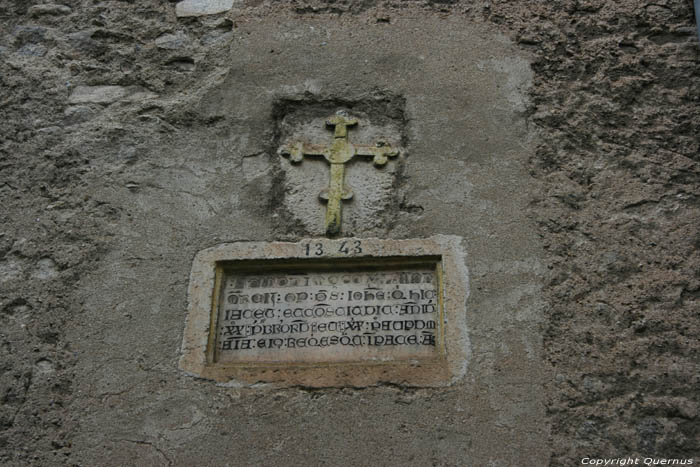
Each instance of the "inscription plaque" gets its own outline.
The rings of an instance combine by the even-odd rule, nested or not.
[[[300,385],[312,387],[373,385],[382,382],[412,386],[437,386],[450,384],[465,374],[469,348],[466,320],[466,299],[468,295],[468,278],[461,238],[452,236],[437,236],[417,240],[344,239],[317,239],[298,242],[244,242],[225,244],[200,251],[194,259],[188,292],[188,312],[179,367],[192,375],[235,385],[249,386],[265,383],[281,386]]]
[[[382,270],[345,266],[342,272],[298,268],[285,273],[225,272],[219,299],[214,362],[344,362],[370,360],[376,361],[436,357],[440,351],[441,312],[436,264],[410,267],[390,267]]]

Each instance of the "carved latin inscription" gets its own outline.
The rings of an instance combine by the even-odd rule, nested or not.
[[[434,265],[378,270],[374,268],[338,270],[297,270],[286,272],[261,272],[223,271],[213,354],[216,363],[276,362],[299,363],[382,361],[421,359],[437,356],[441,350],[441,316],[438,281]]]
[[[466,374],[469,344],[466,324],[466,301],[468,294],[468,273],[464,265],[466,258],[460,237],[436,236],[425,239],[384,240],[375,238],[309,239],[299,242],[237,242],[210,247],[197,253],[193,262],[188,291],[188,314],[184,332],[180,368],[187,374],[235,386],[250,387],[267,384],[277,387],[301,386],[310,387],[362,387],[383,383],[413,386],[442,386],[451,384]]]

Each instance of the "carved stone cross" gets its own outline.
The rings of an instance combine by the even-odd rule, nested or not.
[[[289,158],[292,162],[297,163],[301,162],[304,156],[323,156],[330,164],[330,177],[329,186],[318,195],[328,203],[325,221],[326,232],[329,237],[340,233],[341,223],[341,200],[350,200],[354,194],[344,183],[344,164],[356,156],[372,157],[374,165],[379,167],[385,165],[389,157],[397,156],[399,152],[383,142],[379,142],[374,146],[354,145],[348,141],[348,128],[358,124],[358,120],[341,115],[336,115],[327,119],[326,125],[334,129],[334,140],[329,146],[319,146],[306,144],[302,142],[295,142],[280,149],[280,154]]]

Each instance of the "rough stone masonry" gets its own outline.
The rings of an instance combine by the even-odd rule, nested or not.
[[[691,0],[436,1],[322,0],[270,1],[6,1],[0,3],[0,221],[0,463],[13,466],[98,465],[413,465],[464,466],[579,465],[584,458],[700,459],[699,392],[700,226],[700,55]],[[448,235],[462,238],[471,293],[463,312],[469,331],[465,376],[442,388],[405,384],[270,387],[264,383],[250,387],[196,378],[178,369],[192,260],[203,249],[236,242],[295,242],[322,237],[324,206],[317,198],[329,171],[322,160],[305,160],[299,171],[276,151],[299,136],[321,144],[329,137],[317,122],[340,109],[367,123],[351,135],[361,145],[384,138],[401,149],[382,171],[351,162],[344,176],[355,197],[343,205],[343,236],[399,240]]]

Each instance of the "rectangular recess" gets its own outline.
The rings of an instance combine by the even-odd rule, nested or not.
[[[207,353],[207,366],[226,367],[260,365],[310,365],[356,363],[363,364],[426,361],[444,357],[445,349],[441,255],[425,255],[408,257],[394,256],[367,258],[290,259],[217,261]]]
[[[437,235],[420,239],[341,238],[337,239],[311,238],[293,242],[235,242],[216,245],[197,252],[193,260],[188,289],[188,306],[179,365],[185,374],[239,387],[259,387],[264,384],[276,387],[363,387],[382,383],[424,387],[449,385],[465,375],[470,348],[467,325],[466,303],[469,292],[465,250],[462,237]],[[347,294],[319,302],[332,308],[328,315],[294,315],[293,309],[317,305],[306,296],[285,297],[287,293],[317,293],[321,290]],[[385,312],[335,313],[336,307],[347,306],[348,296],[366,306],[389,306]],[[251,304],[273,307],[275,312],[268,316],[241,311],[234,306]],[[305,322],[309,327],[265,330],[249,326],[289,324]],[[349,341],[338,341],[343,335],[358,339],[357,334],[385,338],[348,345]],[[224,349],[222,342],[256,338],[255,350],[252,343]],[[410,335],[422,336],[425,329],[433,332],[435,346],[429,337],[419,345],[417,340],[406,341]],[[424,280],[386,280],[401,273],[423,275]],[[258,347],[257,338],[268,339],[305,338],[300,342],[268,341]],[[401,310],[400,306],[437,304],[437,310],[418,308]],[[323,344],[311,339],[335,336],[338,340]],[[264,293],[277,295],[274,302],[265,303]],[[393,290],[404,290],[404,296],[387,297]],[[304,283],[288,284],[290,278],[304,278]],[[252,290],[264,294],[253,302]],[[222,326],[240,326],[224,333]],[[259,279],[257,283],[246,283],[253,275]],[[332,321],[334,327],[320,325]],[[389,313],[391,306],[400,313]]]

